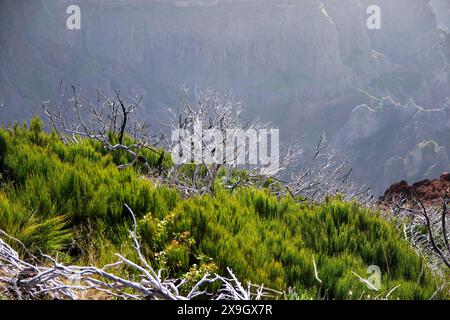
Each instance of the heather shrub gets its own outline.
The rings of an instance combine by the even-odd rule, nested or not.
[[[231,192],[224,189],[218,181],[211,195],[182,199],[176,190],[155,182],[143,175],[139,166],[118,170],[116,165],[130,160],[126,154],[108,152],[96,141],[80,139],[78,144],[64,145],[56,134],[44,132],[39,118],[34,118],[29,125],[0,129],[0,170],[5,174],[0,185],[0,229],[21,241],[32,252],[56,253],[59,258],[73,263],[102,265],[116,260],[115,253],[120,253],[132,259],[137,257],[128,234],[133,221],[124,203],[134,210],[138,223],[138,235],[144,255],[156,269],[164,268],[166,276],[186,279],[189,284],[209,271],[225,274],[228,266],[244,283],[248,281],[286,292],[284,298],[359,299],[382,297],[395,288],[388,298],[411,299],[445,298],[449,296],[434,295],[441,280],[434,278],[421,257],[415,253],[394,226],[383,219],[378,212],[364,208],[356,202],[347,202],[335,197],[318,204],[298,204],[290,197],[277,198],[264,188],[241,187]],[[381,290],[371,291],[356,275],[367,278],[367,268],[372,265],[378,265],[382,272]],[[155,168],[162,163],[156,153],[149,151],[148,157]],[[171,166],[170,159],[163,158],[163,167]],[[134,277],[128,270],[122,269],[123,275]],[[17,250],[24,249],[15,242]],[[244,171],[235,175],[245,175]]]

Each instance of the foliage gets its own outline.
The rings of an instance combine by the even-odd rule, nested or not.
[[[142,178],[131,168],[118,171],[112,155],[102,152],[100,145],[94,141],[81,140],[79,144],[68,146],[62,143],[56,135],[42,132],[40,122],[33,118],[29,129],[17,126],[3,131],[1,135],[7,143],[7,150],[4,167],[10,180],[5,195],[0,200],[2,215],[15,214],[15,228],[26,230],[33,221],[49,222],[66,217],[68,224],[67,233],[73,228],[89,224],[95,229],[91,233],[98,234],[102,233],[114,244],[119,245],[128,239],[127,232],[131,218],[122,205],[126,203],[134,208],[136,214],[140,217],[149,212],[168,213],[179,200],[176,192],[163,187],[154,187],[152,181]],[[94,239],[84,231],[84,235],[78,235],[87,247]],[[25,242],[24,235],[29,233],[18,230],[12,233]],[[54,246],[42,244],[44,248],[55,250],[60,250],[61,244]],[[6,225],[8,219],[1,219],[0,228],[10,230]]]
[[[125,202],[132,208],[138,220],[138,234],[143,253],[156,268],[165,268],[169,276],[186,279],[187,287],[208,272],[226,273],[226,268],[230,267],[238,278],[286,292],[284,298],[295,299],[323,298],[334,299],[366,298],[388,292],[397,286],[389,298],[412,299],[428,299],[435,293],[440,280],[434,279],[424,262],[399,235],[397,230],[376,212],[363,208],[357,203],[335,198],[316,204],[298,204],[289,196],[277,198],[264,189],[243,186],[231,191],[216,182],[213,194],[182,200],[178,192],[141,175],[138,167],[117,169],[118,155],[107,153],[97,141],[80,139],[78,144],[64,145],[55,133],[45,133],[39,120],[35,117],[28,126],[18,126],[0,130],[0,139],[7,147],[3,149],[6,183],[0,190],[0,228],[21,241],[35,253],[40,249],[45,253],[57,252],[60,258],[95,265],[105,264],[114,261],[114,252],[133,255],[128,232],[133,221],[124,207]],[[379,292],[371,291],[355,274],[367,278],[366,270],[369,265],[378,265],[382,271],[382,287]],[[131,271],[124,269],[126,276]]]
[[[172,223],[166,227],[174,234],[190,229],[196,242],[192,252],[196,254],[201,253],[214,258],[223,273],[225,265],[230,267],[243,279],[258,283],[280,290],[284,290],[289,287],[294,287],[316,298],[333,298],[343,299],[350,298],[350,292],[355,295],[371,294],[370,290],[358,280],[354,273],[366,277],[367,266],[378,265],[383,273],[383,278],[381,292],[388,291],[398,285],[410,289],[394,291],[391,297],[420,299],[430,297],[436,290],[434,281],[423,262],[398,235],[396,230],[372,211],[360,208],[357,203],[347,203],[337,199],[331,199],[322,204],[310,206],[296,204],[292,199],[286,198],[279,201],[263,190],[243,189],[235,196],[230,196],[226,191],[218,192],[212,197],[204,197],[187,200],[173,211]],[[318,276],[322,282],[318,281],[315,276],[313,258],[317,263]]]

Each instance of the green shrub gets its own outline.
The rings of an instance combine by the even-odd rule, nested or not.
[[[360,207],[355,203],[347,203],[337,199],[313,206],[299,206],[287,197],[280,201],[261,190],[243,189],[234,197],[223,191],[217,192],[215,196],[200,197],[182,202],[173,212],[172,222],[167,226],[169,234],[190,231],[196,242],[191,251],[191,261],[195,255],[203,254],[212,258],[218,265],[222,273],[226,272],[225,267],[231,267],[242,280],[265,285],[280,290],[294,287],[318,298],[347,299],[354,295],[370,294],[370,290],[357,278],[356,274],[366,277],[367,268],[372,265],[378,265],[383,273],[382,292],[386,292],[398,285],[404,285],[410,289],[393,292],[391,296],[395,298],[430,298],[436,289],[434,280],[421,258],[416,255],[407,242],[403,241],[397,231],[374,212]],[[313,261],[316,261],[318,276],[322,282],[316,280]]]
[[[291,197],[275,198],[267,190],[250,187],[237,189],[232,194],[216,183],[214,194],[182,200],[176,190],[156,184],[148,178],[141,176],[139,167],[117,170],[117,164],[128,160],[128,155],[118,153],[110,154],[96,141],[80,139],[78,144],[64,145],[54,133],[44,133],[39,118],[33,118],[29,127],[16,124],[12,128],[0,129],[0,159],[7,174],[6,186],[0,188],[0,228],[18,239],[33,251],[55,252],[73,262],[100,265],[116,261],[116,251],[132,259],[136,257],[129,235],[132,219],[123,204],[128,204],[135,212],[138,222],[138,234],[144,254],[155,268],[164,268],[170,277],[183,277],[190,283],[207,272],[226,274],[229,266],[243,283],[249,281],[283,291],[292,288],[283,297],[291,299],[321,298],[328,299],[373,298],[385,294],[397,286],[389,298],[412,299],[429,299],[440,284],[439,279],[434,279],[424,262],[401,237],[398,231],[375,212],[361,207],[356,203],[333,199],[314,205],[299,205]],[[378,292],[372,291],[355,276],[367,277],[367,266],[378,265],[382,272],[382,289]],[[80,250],[78,256],[68,257],[68,245],[74,241]],[[148,157],[156,166],[159,160],[156,153],[149,151]],[[132,278],[130,271],[123,269],[123,274]],[[164,166],[170,166],[170,159],[164,159]],[[235,175],[245,175],[244,171]],[[193,168],[186,167],[187,172]]]
[[[67,222],[65,231],[76,230],[90,224],[95,231],[81,235],[81,245],[89,247],[91,242],[99,242],[92,235],[100,234],[119,249],[123,243],[129,241],[128,235],[131,219],[129,212],[123,207],[126,202],[139,218],[151,211],[159,217],[163,217],[178,203],[179,195],[174,191],[163,187],[155,188],[150,180],[140,177],[133,168],[118,170],[111,154],[103,153],[97,142],[80,139],[80,144],[64,145],[54,133],[49,134],[42,131],[42,122],[37,118],[33,118],[29,129],[17,125],[13,128],[0,131],[0,136],[7,148],[2,148],[4,165],[12,182],[5,195],[9,202],[8,207],[22,208],[25,216],[32,215],[36,221],[58,219],[64,216]],[[17,223],[16,227],[23,230],[23,235],[29,235],[25,231],[28,227],[23,223]],[[14,234],[20,234],[21,230],[15,230]],[[47,246],[43,244],[43,249]]]
[[[42,250],[42,252],[53,253],[64,249],[69,242],[70,238],[70,233],[66,228],[65,216],[58,216],[46,219],[31,212],[19,204],[9,201],[4,194],[0,192],[0,229],[23,243],[27,249],[34,253],[38,250]],[[10,244],[14,245],[20,252],[24,253],[23,247],[14,242]]]

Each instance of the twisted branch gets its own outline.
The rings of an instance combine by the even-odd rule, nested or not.
[[[231,277],[230,279],[217,275],[205,274],[201,280],[197,282],[187,294],[183,295],[180,290],[186,283],[186,279],[163,279],[162,274],[163,270],[155,271],[146,260],[141,252],[136,233],[136,220],[133,212],[126,204],[126,207],[132,216],[135,228],[129,232],[140,262],[134,262],[117,253],[118,261],[100,268],[93,266],[65,266],[50,256],[42,254],[43,258],[50,262],[50,266],[40,265],[35,265],[21,259],[18,254],[13,248],[0,238],[0,287],[6,297],[17,299],[68,299],[72,300],[83,299],[85,291],[101,293],[108,299],[125,299],[140,300],[144,299],[159,300],[188,300],[203,296],[213,299],[244,300],[259,299],[276,296],[282,293],[262,287],[249,284],[247,289],[244,289],[231,270],[227,269]],[[137,272],[139,281],[124,278],[112,272],[111,270],[123,265],[128,267]],[[216,293],[209,293],[206,288],[211,284],[217,282],[221,283],[221,289]],[[2,231],[2,235],[7,235]]]

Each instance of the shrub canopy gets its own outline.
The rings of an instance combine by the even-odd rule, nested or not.
[[[379,213],[361,207],[358,203],[332,199],[320,204],[299,204],[289,197],[278,199],[264,189],[241,188],[232,192],[223,189],[218,181],[213,195],[182,200],[175,190],[154,183],[151,179],[141,176],[137,167],[118,170],[117,165],[126,155],[108,154],[98,142],[81,139],[79,144],[65,146],[55,134],[42,132],[42,123],[34,118],[29,127],[16,125],[12,128],[0,129],[0,162],[5,179],[0,190],[0,228],[20,240],[31,250],[41,250],[48,253],[58,253],[59,257],[72,262],[102,264],[114,261],[114,252],[134,256],[128,233],[132,222],[130,215],[124,208],[125,202],[133,209],[138,219],[138,230],[144,253],[156,267],[165,267],[170,276],[189,277],[204,271],[225,273],[225,268],[229,266],[240,279],[284,291],[291,287],[303,298],[350,299],[367,298],[385,294],[396,286],[389,298],[414,299],[427,299],[433,296],[438,285],[423,261],[401,237],[397,229],[383,219]],[[382,287],[379,292],[370,290],[356,275],[367,278],[367,268],[372,265],[378,265],[382,272]],[[68,251],[75,244],[79,250],[75,256]],[[154,163],[159,159],[155,154]]]

